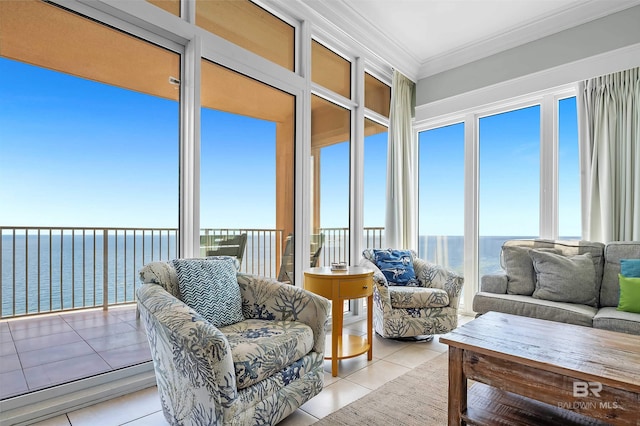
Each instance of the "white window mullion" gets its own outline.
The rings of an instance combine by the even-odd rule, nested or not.
[[[295,169],[295,239],[301,243],[294,245],[294,257],[295,263],[294,281],[297,286],[303,286],[303,270],[309,267],[308,259],[310,259],[310,234],[313,209],[310,189],[312,180],[311,169],[309,165],[311,154],[311,24],[307,21],[303,21],[300,26],[299,44],[300,48],[299,53],[300,57],[299,70],[304,82],[304,87],[296,101],[296,128],[301,130],[296,132]]]
[[[201,108],[200,85],[201,55],[201,42],[197,36],[187,45],[183,60],[183,72],[181,76],[181,123],[180,146],[180,188],[179,223],[180,257],[193,257],[198,255],[200,251],[200,149],[200,112]]]
[[[558,135],[558,117],[557,98],[552,94],[548,94],[543,97],[541,104],[540,139],[540,225],[539,234],[541,238],[556,239],[558,235]]]
[[[478,239],[480,234],[478,228],[479,218],[479,148],[478,117],[474,114],[467,114],[464,121],[465,129],[464,133],[465,143],[464,156],[465,154],[464,198],[465,202],[464,215],[464,272],[465,282],[461,309],[463,313],[472,314],[472,306],[473,296],[479,289]]]
[[[363,209],[364,197],[364,124],[365,117],[364,112],[364,62],[361,58],[357,58],[354,65],[355,72],[354,73],[353,84],[355,96],[355,101],[358,106],[353,110],[352,117],[352,132],[351,157],[350,190],[351,194],[350,207],[351,216],[350,221],[350,263],[355,264],[360,260],[362,249],[362,244],[364,213]]]

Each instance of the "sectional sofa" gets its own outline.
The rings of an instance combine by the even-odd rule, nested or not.
[[[501,261],[503,269],[501,273],[482,276],[480,290],[473,298],[473,310],[479,315],[491,311],[495,311],[598,328],[640,335],[640,314],[618,310],[620,291],[619,283],[620,263],[621,259],[640,259],[640,242],[612,242],[607,244],[585,241],[569,241],[532,239],[528,240],[509,240],[502,246]],[[541,281],[546,287],[540,287]]]

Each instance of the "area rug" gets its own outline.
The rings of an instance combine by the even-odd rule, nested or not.
[[[361,398],[316,422],[313,426],[371,426],[375,425],[394,426],[434,426],[447,425],[448,377],[448,353],[444,353],[420,365],[401,376],[385,384]]]

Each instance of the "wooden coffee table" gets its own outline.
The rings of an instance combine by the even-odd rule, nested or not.
[[[440,341],[449,345],[449,400],[448,411],[449,425],[471,424],[478,425],[561,425],[588,424],[640,425],[640,336],[493,312],[489,312],[447,334],[440,337]],[[467,388],[468,378],[478,382]]]

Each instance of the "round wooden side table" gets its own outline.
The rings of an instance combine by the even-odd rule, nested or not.
[[[333,270],[329,267],[314,267],[304,272],[304,288],[314,293],[322,296],[332,301],[332,326],[330,352],[328,347],[325,352],[325,359],[332,359],[332,376],[338,376],[338,360],[358,356],[367,352],[368,360],[372,360],[372,318],[373,296],[373,271],[362,267],[350,266],[345,270],[339,271]],[[367,297],[367,337],[345,334],[343,336],[343,328],[344,300],[354,299]]]

